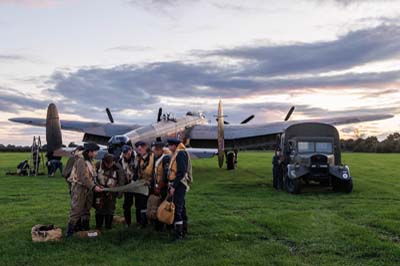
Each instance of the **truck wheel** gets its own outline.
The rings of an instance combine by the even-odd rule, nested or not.
[[[301,191],[301,183],[299,178],[293,179],[286,177],[285,179],[285,183],[287,192],[291,193],[292,194],[299,194]]]
[[[352,180],[346,181],[344,181],[336,178],[332,180],[332,182],[333,190],[336,192],[341,192],[348,193],[352,192],[353,188],[353,184]]]
[[[235,169],[235,156],[234,152],[229,152],[227,155],[227,170],[231,170]]]
[[[337,178],[333,178],[332,181],[332,185],[333,191],[338,192],[342,191],[341,190],[341,180],[340,180]]]
[[[343,192],[347,193],[351,193],[353,189],[353,184],[352,180],[348,180],[350,181],[343,181],[342,180],[343,184],[342,186]]]

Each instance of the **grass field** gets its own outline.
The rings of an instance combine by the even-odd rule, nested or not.
[[[173,243],[167,233],[156,233],[149,228],[144,230],[119,226],[95,239],[71,239],[58,243],[32,243],[30,234],[31,226],[41,223],[48,224],[53,223],[65,229],[69,212],[69,199],[66,182],[62,178],[34,177],[7,177],[4,172],[12,168],[29,154],[0,153],[0,265],[342,265],[400,265],[400,198],[399,171],[400,155],[344,154],[344,162],[349,164],[354,181],[354,191],[350,194],[334,193],[327,189],[308,188],[300,195],[292,195],[272,190],[271,153],[246,152],[239,154],[239,167],[233,171],[218,169],[216,158],[193,161],[195,182],[187,198],[188,213],[190,218],[190,235],[185,242]],[[122,213],[122,200],[118,200],[117,215]]]

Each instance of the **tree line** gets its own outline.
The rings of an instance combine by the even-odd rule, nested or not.
[[[384,140],[380,141],[375,136],[364,138],[359,138],[355,140],[351,139],[341,140],[341,145],[342,151],[357,152],[381,153],[400,153],[400,133],[393,133],[386,137]]]
[[[343,138],[341,141],[341,145],[342,151],[355,152],[383,153],[400,153],[400,133],[394,133],[387,136],[384,140],[380,141],[375,136],[364,138],[359,138],[355,140],[351,139],[344,140]],[[31,152],[31,146],[26,146],[6,145],[0,144],[0,152]],[[269,145],[271,146],[260,147],[254,150],[273,150],[275,145]],[[77,146],[73,143],[69,143],[68,147],[72,147]],[[41,150],[46,151],[46,145],[43,145]]]

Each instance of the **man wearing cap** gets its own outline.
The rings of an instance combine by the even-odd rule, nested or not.
[[[154,177],[151,184],[151,190],[153,194],[160,197],[161,201],[165,200],[168,193],[168,180],[167,178],[170,159],[171,154],[170,150],[164,147],[166,145],[162,142],[154,142],[152,145],[152,149],[154,156],[155,163],[154,170]],[[157,221],[155,221],[155,229],[158,231],[162,231],[164,225]]]
[[[122,153],[119,160],[119,164],[121,165],[123,173],[124,173],[125,180],[124,178],[124,184],[128,184],[132,181],[136,171],[137,165],[136,159],[136,155],[135,151],[133,151],[132,147],[128,145],[124,145],[122,148]],[[123,205],[125,221],[128,227],[131,225],[131,208],[133,204],[134,193],[127,192],[125,193],[124,194],[124,201]]]
[[[91,142],[84,144],[84,148],[83,157],[76,160],[73,167],[69,180],[72,184],[71,189],[71,209],[69,221],[66,236],[72,236],[75,231],[82,230],[89,230],[90,218],[90,210],[93,200],[93,192],[102,192],[102,188],[95,183],[96,171],[93,161],[97,154],[99,147],[97,144]],[[81,228],[75,228],[80,219]]]
[[[124,183],[124,175],[122,169],[119,165],[114,162],[114,156],[108,152],[104,156],[101,162],[97,162],[96,165],[97,172],[96,183],[100,185],[105,188],[109,188],[121,185]],[[111,229],[116,203],[116,193],[110,192],[103,192],[97,193],[96,191],[95,195],[96,221],[96,229],[102,229],[104,222],[106,229]]]
[[[175,206],[175,217],[174,221],[175,229],[175,240],[181,240],[187,235],[188,225],[188,218],[186,213],[185,198],[186,193],[189,189],[189,185],[192,181],[192,168],[191,161],[189,155],[186,150],[184,144],[180,140],[176,139],[168,139],[168,146],[172,153],[168,174],[169,186],[170,187],[169,192],[173,198]]]
[[[65,179],[68,185],[69,191],[70,196],[71,194],[71,187],[72,185],[68,180],[72,172],[72,170],[76,160],[79,158],[83,158],[83,154],[84,150],[83,146],[78,146],[74,151],[72,154],[73,156],[69,158],[64,169],[63,170],[62,175]]]
[[[138,165],[136,173],[134,180],[145,180],[145,186],[149,189],[154,173],[154,154],[150,150],[146,142],[141,141],[137,141],[135,145],[138,155]],[[135,193],[136,220],[139,225],[143,228],[147,225],[147,204],[148,196],[139,193]]]

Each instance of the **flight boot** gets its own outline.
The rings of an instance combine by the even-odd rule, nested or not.
[[[126,222],[127,227],[130,227],[131,223],[131,211],[129,210],[124,210],[125,224]]]
[[[175,241],[179,241],[184,239],[183,228],[183,224],[175,224]]]
[[[105,215],[105,228],[108,229],[112,229],[113,215]]]
[[[66,235],[67,239],[68,237],[72,237],[75,232],[75,224],[74,224],[70,222],[67,227]]]
[[[89,231],[90,229],[90,220],[88,219],[85,219],[81,220],[81,227],[83,231]]]
[[[96,214],[95,218],[96,222],[96,229],[101,230],[103,226],[105,216],[104,215]]]

